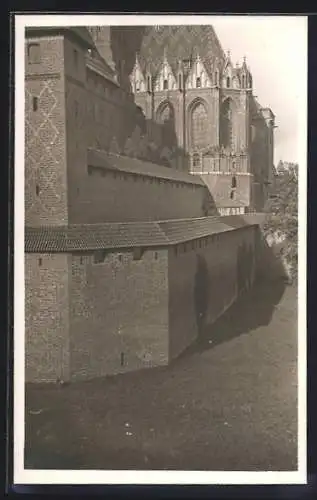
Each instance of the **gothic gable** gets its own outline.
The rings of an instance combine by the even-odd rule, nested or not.
[[[192,65],[186,81],[186,85],[188,89],[203,88],[211,87],[212,82],[207,72],[204,64],[198,55]]]
[[[169,63],[165,57],[164,60],[156,76],[155,80],[154,87],[156,91],[169,90],[176,90],[177,86],[176,79],[173,71],[170,64]]]
[[[139,62],[137,57],[136,60],[130,79],[133,92],[145,92],[146,90],[146,83],[144,75]]]

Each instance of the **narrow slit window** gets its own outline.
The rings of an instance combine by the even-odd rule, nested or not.
[[[38,183],[36,186],[36,194],[38,197],[40,193],[40,189]]]
[[[163,89],[166,90],[168,89],[168,80],[166,79],[164,79],[163,85]]]
[[[201,79],[202,78],[198,77],[196,79],[196,87],[199,88],[201,87]]]
[[[230,77],[227,77],[226,84],[228,89],[230,86]]]
[[[179,89],[182,89],[182,74],[179,74]]]
[[[35,113],[38,109],[38,97],[34,96],[32,101],[33,103],[33,111],[35,111]]]
[[[40,267],[42,266],[42,257],[41,259],[40,257],[38,262]]]

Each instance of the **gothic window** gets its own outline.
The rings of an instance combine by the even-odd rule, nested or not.
[[[208,119],[207,112],[204,105],[201,102],[196,105],[192,111],[191,116],[191,137],[192,147],[203,147],[208,145]]]
[[[242,88],[245,88],[245,75],[242,75]]]
[[[194,153],[193,158],[193,168],[197,169],[199,168],[201,164],[200,155],[198,153]]]
[[[228,89],[230,86],[230,77],[227,77],[226,81],[226,85]]]
[[[179,74],[179,89],[182,89],[182,74]]]
[[[152,91],[151,90],[151,78],[149,75],[147,78],[147,84],[148,92]]]
[[[218,87],[219,83],[219,74],[218,69],[215,73],[214,78],[215,82],[215,86],[216,84]]]
[[[140,82],[138,81],[136,81],[135,85],[135,89],[137,92],[140,91]]]
[[[237,180],[235,176],[233,176],[231,181],[231,185],[232,189],[235,189],[237,186]]]
[[[170,105],[170,104],[167,103],[161,110],[159,117],[160,121],[162,124],[167,123],[171,121],[173,117],[173,110]]]
[[[228,147],[231,148],[233,141],[232,118],[232,103],[230,99],[226,99],[222,104],[221,108],[220,119],[220,145],[226,148]]]
[[[40,44],[36,43],[30,43],[28,46],[28,60],[30,64],[33,64],[40,63]]]
[[[201,79],[202,78],[198,77],[196,79],[196,87],[199,88],[201,87]]]
[[[168,80],[166,79],[164,79],[163,85],[163,89],[166,90],[168,89]]]

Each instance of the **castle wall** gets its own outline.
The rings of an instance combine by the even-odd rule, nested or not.
[[[232,304],[244,287],[246,277],[249,276],[249,287],[253,283],[256,271],[255,248],[257,230],[253,225],[232,231],[216,234],[203,239],[183,244],[169,250],[169,359],[175,358],[196,339],[200,331],[200,324],[204,327],[211,324]]]
[[[76,204],[71,208],[72,222],[92,223],[114,221],[118,222],[123,221],[159,220],[193,217],[199,217],[204,215],[203,207],[206,194],[204,186],[183,183],[151,177],[145,177],[106,170],[93,169],[91,175],[86,174],[86,178],[82,183]]]
[[[243,174],[239,173],[235,174],[237,182],[237,186],[236,186],[233,199],[230,198],[230,194],[232,190],[232,181],[233,173],[208,173],[200,176],[212,194],[216,204],[221,207],[226,206],[243,206],[248,207],[250,204],[250,190],[252,182],[252,176],[249,174]]]
[[[64,64],[63,37],[59,36],[49,37],[29,37],[25,46],[25,195],[25,218],[26,224],[33,226],[44,224],[58,225],[67,223],[68,217],[66,160],[65,146],[66,142],[65,117]],[[34,58],[31,45],[37,44],[38,57]]]
[[[72,380],[75,380],[118,373],[156,365],[166,364],[168,360],[168,281],[167,266],[168,262],[166,250],[147,250],[139,260],[133,260],[133,253],[128,251],[108,253],[103,262],[97,264],[93,262],[93,255],[72,256],[71,316],[71,360]]]
[[[67,381],[70,376],[69,353],[69,271],[70,257],[65,254],[25,254],[25,378],[26,382],[54,382],[59,379]]]

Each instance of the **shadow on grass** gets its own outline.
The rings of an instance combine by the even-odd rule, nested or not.
[[[236,337],[254,330],[259,327],[269,325],[276,306],[278,305],[282,298],[287,284],[283,278],[272,282],[257,282],[252,289],[247,292],[242,293],[237,301],[217,320],[213,324],[204,326],[200,331],[200,335],[196,342],[182,353],[181,358],[188,356],[196,352],[200,352],[214,347],[219,344],[226,342]]]

